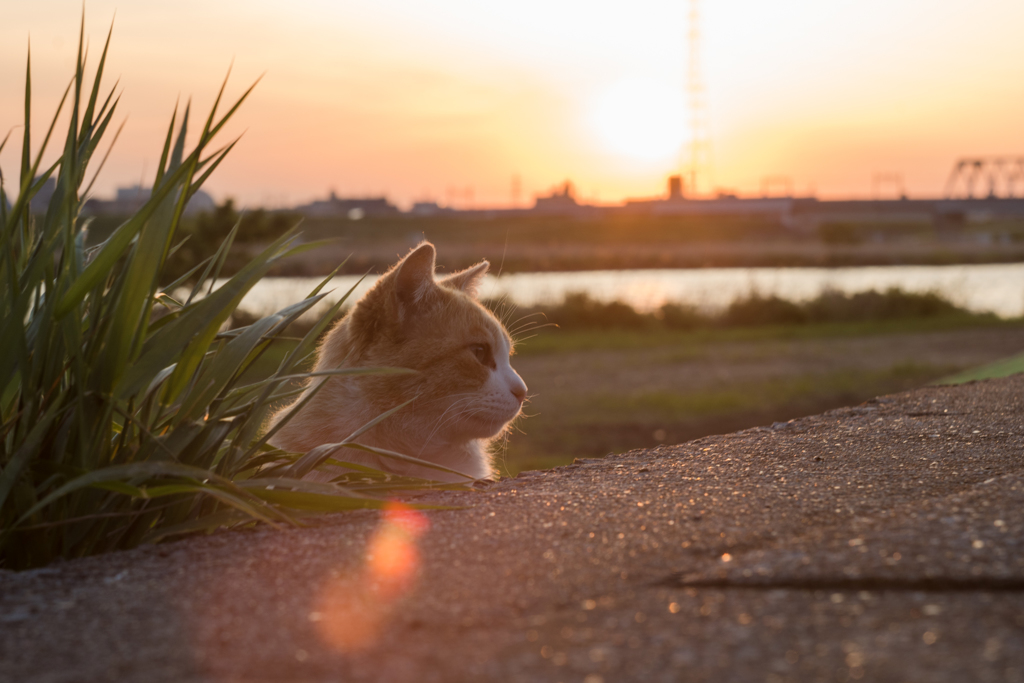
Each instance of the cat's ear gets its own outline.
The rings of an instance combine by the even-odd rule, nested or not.
[[[439,281],[440,285],[463,292],[474,298],[477,298],[480,285],[484,276],[489,271],[489,262],[484,260],[479,263],[465,270],[450,275]]]
[[[406,305],[414,306],[422,302],[436,286],[434,279],[435,261],[435,250],[432,244],[425,242],[417,247],[400,262],[395,272],[396,282],[396,293],[400,302]]]

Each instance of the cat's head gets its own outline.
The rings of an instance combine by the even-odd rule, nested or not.
[[[528,388],[509,363],[514,344],[500,321],[476,299],[479,286],[490,265],[486,261],[435,281],[435,248],[425,241],[382,276],[352,311],[348,321],[349,339],[360,365],[403,367],[417,370],[415,375],[369,375],[364,383],[366,398],[383,410],[415,397],[414,402],[394,416],[401,428],[410,429],[419,439],[440,442],[490,438],[498,434],[519,414]]]

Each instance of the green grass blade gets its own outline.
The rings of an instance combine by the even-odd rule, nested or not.
[[[41,444],[47,435],[59,413],[60,405],[55,402],[47,410],[40,420],[34,425],[10,459],[4,463],[4,468],[0,474],[0,506],[3,506],[30,459],[35,456]]]
[[[21,161],[20,187],[25,187],[32,180],[31,163],[31,52],[30,43],[27,52],[25,78],[23,143]]]
[[[157,543],[170,537],[175,536],[191,534],[202,531],[210,532],[222,527],[230,527],[242,523],[254,521],[251,516],[236,509],[228,509],[201,517],[201,518],[171,525],[163,526],[153,529],[141,539],[141,543]]]
[[[12,527],[17,527],[33,515],[62,498],[79,490],[106,482],[140,480],[163,476],[176,477],[184,477],[198,481],[211,481],[229,491],[233,491],[241,499],[247,497],[246,492],[228,480],[218,476],[208,470],[170,461],[149,461],[101,468],[84,474],[73,479],[49,494],[24,513]],[[264,521],[272,521],[262,511],[258,517]]]
[[[263,340],[265,335],[277,326],[288,314],[286,309],[280,313],[262,319],[246,328],[229,342],[216,356],[212,367],[203,377],[204,385],[202,389],[196,387],[182,400],[182,407],[179,412],[184,419],[192,419],[197,416],[196,411],[203,411],[221,393],[248,360],[250,355]],[[290,307],[301,311],[312,306],[318,299],[305,301]]]
[[[291,509],[312,511],[324,513],[341,512],[358,509],[383,509],[389,502],[381,499],[354,495],[329,495],[296,491],[282,490],[251,489],[252,493],[267,502]]]
[[[338,450],[353,442],[357,438],[416,399],[411,399],[389,410],[363,425],[341,442],[332,444],[325,444],[312,449],[296,461],[289,470],[289,475],[299,479],[305,476]],[[299,411],[293,410],[282,419],[281,425]]]
[[[316,371],[286,375],[275,375],[256,382],[232,389],[226,398],[234,398],[254,391],[269,384],[279,384],[290,381],[297,381],[321,377],[342,376],[376,375],[383,374],[413,374],[417,371],[404,368],[396,368],[381,366],[359,368],[342,368],[330,370]]]
[[[78,136],[85,138],[88,133],[88,129],[91,125],[95,108],[98,98],[103,73],[112,35],[113,27],[113,23],[111,23],[108,33],[94,77],[93,81],[93,85],[82,121],[82,126]]]
[[[375,454],[379,456],[435,470],[457,475],[463,477],[468,481],[473,481],[473,477],[461,472],[427,461],[397,452],[356,443],[349,442],[334,445],[345,448],[349,448]]]
[[[184,388],[201,361],[219,328],[237,306],[245,294],[270,268],[282,243],[291,237],[286,235],[268,248],[217,290],[197,304],[190,314],[182,317],[163,330],[163,337],[132,369],[126,377],[130,378],[117,393],[124,395],[142,387],[137,379],[140,373],[160,363],[168,364],[169,359],[176,356],[178,365],[169,382],[166,400],[173,401]],[[185,342],[184,351],[176,343]],[[172,342],[166,337],[173,337],[176,341]]]
[[[95,256],[83,272],[71,285],[61,298],[55,310],[55,316],[60,317],[65,315],[108,276],[138,233],[154,213],[159,206],[174,190],[178,181],[185,176],[187,169],[179,167],[167,180],[164,184],[154,191],[151,197],[137,213],[119,227]]]

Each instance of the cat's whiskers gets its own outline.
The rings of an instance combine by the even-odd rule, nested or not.
[[[521,434],[526,434],[524,430],[521,428],[519,423],[523,420],[528,419],[532,415],[527,415],[523,409],[521,408],[519,413],[507,424],[505,429],[506,439],[508,434],[510,434],[512,430],[516,430]],[[523,403],[523,408],[529,400],[528,396]]]
[[[435,397],[417,405],[422,407],[434,403],[464,397],[472,397],[478,395],[474,392],[464,392],[460,393],[446,395]]]
[[[426,449],[434,435],[441,427],[464,414],[465,413],[459,413],[446,420],[444,419],[447,414],[461,403],[467,403],[473,400],[474,394],[464,394],[464,398],[461,398],[453,402],[438,418],[437,422],[432,430],[423,441],[418,455],[422,455],[423,451]],[[442,397],[446,399],[451,397]]]
[[[505,471],[508,471],[507,460],[507,454],[509,435],[509,429],[505,428],[499,436],[500,440],[500,445],[498,449],[501,459],[501,463]]]
[[[538,318],[547,319],[546,313],[541,312],[537,312],[522,316],[509,326],[506,327],[511,335],[515,335],[523,331],[528,331],[546,326],[554,326],[554,324],[549,322],[542,323],[538,320],[531,320],[531,318]]]
[[[442,422],[444,415],[439,419],[439,423],[431,433],[431,437],[435,433],[442,427],[455,421],[460,420],[468,416],[489,412],[488,407],[476,404],[471,408],[465,408],[460,412],[452,415]]]
[[[522,325],[534,322],[529,320],[532,318],[536,318],[538,317],[546,319],[547,317],[546,312],[541,311],[525,314],[510,324],[512,327],[506,325],[506,329],[516,330],[523,326]]]
[[[508,316],[512,314],[516,307],[510,302],[508,293],[504,293],[496,299],[488,299],[485,303],[488,309],[492,311],[502,325],[506,326]]]
[[[485,409],[476,405],[472,405],[468,399],[466,402],[467,406],[462,408],[460,412],[450,415],[447,419],[442,421],[443,416],[439,420],[438,425],[435,429],[435,431],[441,427],[456,421],[468,415],[474,415],[480,413],[485,412]]]

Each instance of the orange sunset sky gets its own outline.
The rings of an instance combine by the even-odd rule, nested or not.
[[[403,207],[421,199],[474,207],[510,205],[514,175],[521,179],[520,206],[564,179],[573,180],[583,200],[606,202],[661,194],[668,174],[678,172],[689,128],[686,101],[688,2],[641,0],[627,2],[410,0],[179,0],[171,2],[89,0],[85,28],[96,60],[111,21],[115,23],[107,81],[120,80],[120,116],[128,122],[96,189],[104,197],[116,187],[150,180],[175,99],[189,97],[203,116],[232,61],[228,96],[237,96],[261,74],[265,75],[223,140],[244,132],[243,140],[206,186],[218,200],[230,196],[249,206],[291,206],[336,192],[342,196],[386,195]],[[1017,0],[776,0],[701,0],[702,68],[706,89],[712,160],[700,191],[720,188],[756,196],[763,176],[789,176],[798,194],[813,193],[822,198],[871,197],[874,173],[901,173],[910,197],[938,196],[957,156],[1024,153],[1024,3]],[[42,128],[73,70],[81,0],[4,0],[0,28],[0,136],[21,123],[26,46],[31,36],[35,111],[33,124]],[[0,158],[7,179],[15,176],[19,145],[9,143]]]

